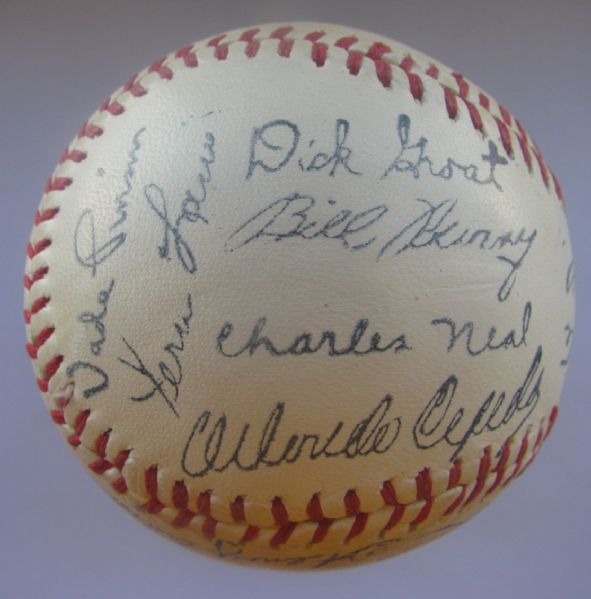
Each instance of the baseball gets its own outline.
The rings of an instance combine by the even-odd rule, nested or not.
[[[390,556],[434,539],[470,518],[529,466],[555,423],[574,327],[574,278],[564,202],[558,181],[522,125],[505,107],[457,72],[405,45],[368,32],[327,24],[264,25],[219,35],[185,47],[153,63],[109,97],[80,129],[47,182],[28,246],[25,281],[27,345],[39,387],[52,418],[88,473],[124,508],[152,528],[206,554],[232,562],[288,568],[323,568],[349,566]]]

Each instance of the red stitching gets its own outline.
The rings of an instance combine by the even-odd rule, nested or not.
[[[417,516],[413,520],[410,524],[411,529],[416,527],[427,519],[431,511],[434,500],[434,498],[430,497],[424,501],[425,502]]]
[[[526,137],[520,133],[516,135],[520,146],[521,151],[527,167],[531,173],[532,167],[532,161],[528,146]]]
[[[492,486],[487,490],[486,495],[490,494],[497,489],[497,488],[501,483],[505,475],[505,469],[510,456],[510,444],[507,440],[503,445],[500,452],[500,457],[494,472],[496,472],[496,477],[494,482]]]
[[[95,451],[100,456],[99,459],[88,464],[89,469],[98,474],[102,475],[113,467],[111,462],[106,459],[105,454],[110,434],[109,432],[105,432],[96,439],[95,446]]]
[[[211,540],[215,537],[216,533],[216,529],[217,521],[213,518],[211,516],[207,516],[204,520],[202,526],[202,531],[205,537]]]
[[[483,124],[482,119],[478,110],[476,106],[472,103],[466,99],[462,97],[464,103],[468,109],[469,113],[474,129],[478,130],[481,133],[483,133]]]
[[[385,505],[390,505],[394,506],[398,505],[395,489],[391,482],[392,481],[384,481],[380,492]]]
[[[158,466],[154,465],[144,471],[144,483],[146,491],[149,496],[149,500],[142,505],[141,509],[151,514],[159,514],[165,506],[158,498],[158,482],[157,478],[158,474]]]
[[[189,493],[183,481],[176,481],[173,486],[172,495],[172,501],[174,506],[179,512],[173,521],[173,525],[177,527],[185,527],[189,525],[196,513],[188,509],[189,499]]]
[[[30,241],[27,246],[27,256],[32,259],[45,250],[51,246],[51,239],[46,238],[41,240],[34,244],[33,245]]]
[[[54,423],[58,425],[64,425],[65,423],[65,417],[63,411],[64,410],[50,410],[50,415]]]
[[[283,26],[285,27],[280,27],[272,32],[269,37],[271,38],[269,39],[281,39],[285,38],[288,34],[292,32],[294,28],[291,26]]]
[[[42,392],[47,392],[49,383],[51,379],[55,374],[59,368],[64,358],[62,354],[55,356],[48,362],[43,370],[43,376],[41,379],[37,379],[37,384],[39,388]]]
[[[280,497],[275,497],[272,502],[271,511],[277,525],[280,526],[287,526],[290,522],[287,510],[284,505]]]
[[[485,110],[490,111],[490,100],[483,92],[479,92],[479,102],[480,104]]]
[[[242,538],[241,539],[240,544],[244,544],[256,538],[258,535],[260,529],[257,527],[253,525],[248,525],[247,529],[246,529]]]
[[[540,172],[545,186],[549,188],[549,180],[548,171],[545,164],[541,154],[538,149],[534,146],[532,149],[533,152],[540,169]]]
[[[380,60],[384,55],[392,52],[390,47],[384,43],[380,41],[375,41],[372,45],[367,52],[367,57],[373,60]]]
[[[447,516],[451,514],[462,506],[464,501],[467,487],[463,484],[459,486],[461,490],[460,493],[454,502],[448,507],[444,513],[444,516]]]
[[[325,63],[327,58],[328,50],[328,46],[323,43],[318,43],[316,42],[312,44],[311,53],[311,60],[315,63],[317,67],[322,67]]]
[[[24,319],[26,324],[30,324],[32,316],[36,314],[42,310],[47,304],[50,300],[50,298],[46,296],[41,296],[34,301],[29,310],[24,310]]]
[[[548,428],[546,432],[545,438],[547,438],[549,434],[550,434],[554,427],[557,419],[558,418],[559,410],[558,406],[553,406],[550,415],[549,420],[549,424]]]
[[[513,147],[509,130],[514,120],[524,138],[519,140],[522,153],[530,171],[531,160],[527,146],[533,143],[503,105],[497,104],[500,115],[500,119],[491,113],[491,100],[485,93],[478,91],[478,104],[491,115],[496,122],[502,145],[508,155],[513,157]],[[469,101],[470,85],[463,75],[457,72],[450,72],[457,84],[457,91],[444,89],[446,109],[450,119],[456,119],[458,114],[456,96],[458,96],[465,102],[474,128],[484,134],[484,124],[480,114],[474,103]],[[391,87],[392,77],[392,64],[386,57],[393,49],[382,41],[375,41],[364,55],[375,63],[376,76],[385,88]],[[334,42],[333,46],[348,51],[347,67],[350,74],[355,75],[359,73],[364,57],[363,53],[352,49],[359,40],[356,35],[342,36]],[[409,90],[415,100],[422,101],[423,95],[423,84],[420,74],[412,71],[417,64],[410,54],[406,54],[398,65],[407,74]],[[313,31],[304,35],[301,39],[311,42],[311,59],[319,67],[324,66],[328,55],[328,45],[318,41],[327,35],[324,31]],[[287,38],[294,30],[292,26],[282,26],[269,33],[268,39],[279,39],[277,53],[283,57],[290,57],[295,39]],[[244,50],[247,57],[254,58],[260,50],[260,40],[255,37],[260,34],[260,28],[252,28],[243,31],[239,36],[238,41],[246,43]],[[227,34],[222,34],[208,40],[207,45],[215,48],[214,55],[218,60],[226,60],[231,42],[227,40]],[[195,67],[198,63],[193,44],[176,51],[173,56],[182,60],[186,66]],[[160,59],[150,66],[147,72],[158,72],[162,78],[172,78],[172,70],[162,64],[165,59]],[[423,73],[436,81],[440,75],[440,68],[432,62]],[[539,155],[540,173],[547,188],[549,184],[548,169]],[[554,187],[558,199],[562,200],[560,186],[555,182]],[[111,102],[105,106],[110,110],[118,111],[119,107]],[[147,90],[141,88],[142,94]]]
[[[452,513],[462,505],[465,497],[466,489],[466,485],[460,483],[462,473],[461,460],[457,459],[453,464],[453,465],[449,472],[447,490],[453,489],[457,487],[461,487],[461,491],[456,500],[444,511],[444,516],[450,515]]]
[[[277,49],[278,54],[282,57],[289,58],[291,54],[294,44],[294,40],[290,39],[279,38],[280,40]]]
[[[353,516],[359,513],[360,509],[360,501],[354,489],[349,489],[346,493],[344,497],[344,501],[345,509],[347,516]]]
[[[252,40],[247,42],[245,49],[245,54],[250,58],[254,58],[257,54],[260,48],[260,42],[257,40]]]
[[[49,177],[46,181],[44,189],[45,194],[56,191],[62,191],[68,187],[72,182],[72,178],[62,177]]]
[[[349,51],[351,46],[352,46],[360,40],[354,35],[346,36],[338,39],[335,43],[335,47],[341,48]]]
[[[37,210],[35,215],[34,222],[34,226],[38,226],[42,223],[52,219],[58,214],[59,208],[55,207],[41,211]]]
[[[389,530],[395,527],[401,520],[405,512],[405,506],[399,503],[392,512],[389,520],[381,532],[382,535]]]
[[[490,494],[522,472],[533,460],[543,441],[552,430],[558,414],[558,409],[555,405],[551,410],[546,428],[542,424],[537,431],[536,440],[527,463],[523,463],[529,447],[529,432],[523,437],[511,474],[505,478],[513,438],[508,438],[499,451],[499,459],[493,471],[497,476],[484,495]],[[177,527],[187,527],[198,513],[202,517],[201,530],[205,538],[215,539],[218,520],[211,515],[211,491],[202,492],[196,498],[196,511],[191,510],[189,494],[184,481],[175,481],[172,490],[172,506],[178,511],[171,523]],[[467,485],[461,483],[461,461],[456,459],[448,473],[448,490],[460,487],[460,494],[442,515],[447,516],[476,500],[485,488],[491,468],[491,446],[483,449],[477,476],[470,496],[466,499]],[[126,493],[127,485],[122,472],[131,450],[121,451],[111,463],[107,458],[107,449],[110,438],[110,430],[97,436],[92,449],[99,459],[88,464],[89,469],[97,475],[103,475],[114,468],[122,474],[112,484],[113,489],[119,493]],[[426,467],[415,476],[416,502],[423,502],[416,516],[408,525],[409,532],[428,519],[437,496],[433,495],[433,483],[430,470]],[[271,512],[275,522],[275,530],[269,542],[272,548],[276,548],[287,543],[299,523],[290,520],[288,511],[281,497],[275,497],[271,503]],[[345,516],[354,519],[344,538],[346,542],[361,534],[366,528],[370,513],[361,510],[361,502],[355,490],[350,488],[344,495]],[[325,517],[318,492],[311,497],[306,509],[310,521],[316,524],[309,545],[319,543],[326,537],[334,520]],[[384,481],[381,490],[384,507],[392,508],[388,521],[381,531],[380,536],[399,525],[409,505],[399,503],[392,481]],[[141,507],[143,511],[158,515],[166,506],[158,497],[158,466],[154,465],[144,471],[145,490],[149,498]],[[247,523],[240,542],[244,545],[258,536],[260,528],[246,522],[243,496],[238,496],[229,504],[233,521]],[[75,416],[73,434],[67,438],[72,447],[79,447],[91,410],[82,410]],[[56,401],[62,408],[51,412],[55,423],[65,425],[64,409],[70,399],[66,399]]]
[[[363,62],[364,56],[361,52],[357,51],[352,51],[348,53],[347,62],[347,66],[349,73],[353,75],[357,75],[361,68]]]
[[[461,478],[461,462],[458,458],[453,464],[451,469],[449,470],[448,481],[448,490],[458,485]]]
[[[198,66],[198,61],[197,56],[195,52],[193,52],[194,44],[190,44],[181,48],[175,52],[175,57],[183,60],[185,66],[190,68],[194,68]]]
[[[198,513],[206,516],[210,516],[211,502],[211,495],[209,491],[207,491],[199,494],[197,498],[197,509]]]
[[[362,512],[356,513],[356,515],[353,523],[345,539],[347,541],[361,534],[365,528],[368,520],[368,513]]]
[[[509,127],[515,122],[517,139],[526,165],[531,172],[533,151],[545,185],[549,188],[551,176],[557,197],[563,202],[562,191],[554,174],[548,169],[539,151],[520,124],[502,105],[498,104],[500,119],[493,115],[505,153],[512,156],[513,148]],[[340,37],[333,45],[347,52],[347,69],[351,75],[358,75],[365,58],[373,60],[377,79],[386,89],[392,85],[392,63],[384,57],[393,50],[380,40],[373,43],[365,54],[352,48],[360,40],[354,35]],[[203,519],[201,529],[205,537],[214,538],[218,521],[211,515],[211,491],[200,493],[196,501],[196,511],[191,510],[188,489],[183,481],[175,481],[172,491],[172,504],[178,512],[173,522],[174,526],[187,527],[198,513]],[[529,445],[528,433],[523,438],[511,472],[507,477],[510,439],[501,447],[494,471],[496,478],[485,494],[490,494],[500,486],[505,486],[528,466],[554,425],[559,410],[555,406],[550,413],[547,430],[539,429],[529,460],[524,464]],[[486,447],[480,460],[478,474],[469,497],[464,501],[468,486],[461,483],[461,463],[458,459],[449,470],[447,490],[460,487],[460,494],[446,511],[446,515],[476,500],[485,488],[492,462],[491,447]],[[111,484],[117,493],[126,493],[128,489],[123,469],[132,450],[123,450],[110,462],[106,456],[110,435],[109,430],[96,438],[93,452],[99,457],[87,466],[99,476],[115,468],[121,475]],[[484,134],[484,125],[478,107],[467,99],[471,89],[463,76],[454,72],[452,76],[457,83],[458,92],[443,86],[445,105],[449,119],[455,120],[458,115],[457,96],[462,99],[468,111],[474,129]],[[409,525],[411,529],[427,519],[436,498],[432,494],[433,483],[428,468],[416,475],[416,500],[424,502],[418,514]],[[287,542],[298,523],[290,520],[288,512],[281,498],[273,499],[271,509],[277,528],[270,545],[277,547]],[[369,513],[361,511],[360,498],[352,488],[343,497],[346,515],[354,519],[345,538],[350,539],[360,534],[366,528]],[[324,517],[319,495],[314,494],[307,505],[307,515],[316,524],[311,543],[319,543],[325,538],[334,519]],[[396,526],[405,514],[406,506],[397,500],[395,488],[391,481],[385,481],[380,489],[384,505],[393,509],[382,533]],[[154,465],[145,471],[145,488],[149,499],[141,508],[155,515],[166,507],[158,498],[158,466]],[[411,55],[406,55],[397,66],[406,73],[410,93],[415,100],[423,101],[424,87],[421,76],[413,70],[416,65]],[[260,529],[246,521],[244,496],[237,496],[230,504],[230,513],[235,522],[247,524],[241,542],[246,543],[258,536]],[[302,38],[311,43],[310,58],[319,67],[324,66],[328,57],[329,45],[320,41],[325,35],[324,31],[313,31]],[[288,37],[294,27],[286,26],[275,29],[267,38],[278,40],[277,51],[279,56],[287,58],[291,55],[295,40]],[[47,392],[50,380],[59,369],[64,359],[61,354],[48,359],[37,382],[42,392]],[[245,56],[254,58],[260,50],[259,28],[244,30],[238,40],[244,43]],[[40,330],[26,348],[33,359],[37,359],[38,351],[54,333],[55,328],[50,325]],[[79,446],[90,412],[85,410],[78,413],[68,442],[74,447]],[[173,55],[189,68],[196,68],[199,63],[194,43],[178,49]],[[226,33],[210,39],[207,45],[213,48],[216,60],[227,60],[230,42],[225,42]],[[72,183],[71,177],[48,177],[44,190],[46,194],[66,190]],[[173,79],[173,70],[165,63],[166,57],[153,62],[146,71],[166,80]],[[24,313],[25,323],[30,324],[32,317],[46,307],[51,300],[47,295],[36,299]],[[124,85],[121,90],[139,98],[149,92],[134,75]],[[78,138],[93,139],[103,134],[103,128],[93,123],[85,122],[78,132]],[[124,113],[125,106],[112,96],[101,104],[99,110],[117,116]],[[54,400],[58,408],[50,411],[52,418],[57,425],[67,425],[64,411],[69,399],[59,398]],[[34,284],[47,276],[49,268],[43,265],[24,277],[25,289],[30,290]],[[88,154],[83,150],[67,148],[60,157],[59,163],[84,161]],[[28,259],[32,259],[51,246],[51,239],[45,238],[27,246]],[[59,208],[53,207],[36,212],[34,224],[39,226],[58,216]],[[441,70],[431,63],[423,74],[437,81]],[[483,110],[490,112],[490,98],[479,91],[478,101]]]
[[[491,447],[486,447],[483,455],[480,461],[476,482],[470,495],[464,505],[467,505],[474,501],[484,488],[491,465]]]
[[[310,544],[315,544],[321,542],[327,535],[333,520],[324,516],[318,493],[314,494],[307,506],[306,510],[310,520],[318,522],[314,532]]]
[[[241,41],[250,42],[254,41],[255,36],[260,32],[260,28],[252,28],[245,31],[240,35],[239,40]]]
[[[415,480],[417,495],[417,499],[429,499],[432,495],[432,481],[430,472],[428,468],[424,468],[415,478]]]
[[[97,125],[92,124],[87,122],[85,122],[80,128],[78,132],[77,137],[80,139],[84,138],[88,138],[93,139],[102,135],[103,129]]]
[[[395,489],[393,485],[390,481],[384,481],[381,491],[381,495],[385,505],[395,507],[392,512],[388,521],[382,530],[381,535],[393,528],[400,522],[405,512],[405,506],[397,501]]]
[[[319,498],[319,494],[317,493],[312,496],[309,502],[306,509],[308,515],[311,520],[320,521],[318,522],[325,520],[321,504]]]
[[[401,69],[407,72],[407,73],[410,72],[414,65],[414,61],[410,55],[406,55],[399,65]]]
[[[75,448],[81,444],[81,440],[80,438],[83,432],[86,425],[87,420],[90,414],[90,410],[85,410],[78,413],[75,420],[73,430],[74,428],[74,433],[68,437],[68,441],[71,446]]]
[[[495,119],[504,149],[508,156],[513,157],[513,149],[509,132],[507,125],[495,116]]]
[[[417,74],[413,73],[407,72],[408,81],[410,90],[412,95],[415,100],[422,101],[423,95],[423,83],[421,78]]]
[[[280,497],[275,497],[272,502],[271,512],[278,527],[277,531],[270,541],[271,547],[276,547],[287,542],[293,531],[295,529],[296,523],[289,520],[288,512]]]
[[[458,112],[458,108],[456,96],[453,91],[446,87],[444,87],[444,97],[446,108],[448,115],[451,120],[456,120]]]
[[[324,540],[330,529],[330,527],[333,521],[332,519],[325,519],[318,522],[312,538],[309,544],[314,544],[322,542]]]
[[[229,45],[227,44],[219,44],[215,46],[214,55],[217,60],[221,61],[226,60],[228,55],[229,49]]]
[[[426,468],[419,472],[415,479],[417,495],[417,500],[424,500],[425,502],[420,511],[410,524],[411,528],[414,528],[427,519],[430,513],[434,500],[432,493],[432,481],[430,472],[428,468]]]
[[[561,186],[558,180],[555,175],[551,170],[550,173],[553,181],[556,193],[560,201],[564,203],[564,198]]]
[[[25,273],[24,280],[24,287],[29,291],[35,283],[43,279],[47,274],[49,270],[47,266],[43,266],[34,271],[32,277]]]
[[[288,524],[278,529],[271,539],[270,544],[272,548],[276,548],[288,541],[296,526],[296,522],[289,522]]]
[[[47,392],[51,378],[55,375],[63,361],[63,355],[56,355],[49,359],[42,370],[42,376],[35,381],[42,392]],[[32,360],[36,360],[40,349],[54,333],[55,327],[49,324],[37,333],[30,343],[26,344],[25,349]],[[49,177],[45,185],[44,192],[47,194],[64,190],[72,184],[72,179],[65,177]],[[41,296],[33,301],[30,307],[23,312],[25,323],[29,325],[33,316],[45,308],[51,300],[48,296]],[[51,239],[47,237],[34,243],[29,242],[27,246],[27,256],[31,261],[51,246]],[[43,279],[50,270],[46,265],[36,269],[32,275],[24,274],[24,288],[29,291],[35,283]],[[55,218],[59,212],[59,208],[55,207],[42,210],[37,210],[35,214],[34,223],[35,228]]]
[[[66,148],[60,157],[58,163],[61,164],[65,163],[67,161],[71,161],[77,163],[79,163],[86,159],[87,153],[79,150],[71,150],[68,148]]]
[[[365,55],[374,61],[377,78],[385,88],[390,88],[392,79],[392,64],[383,58],[392,52],[390,46],[380,41],[375,41],[368,50]],[[464,76],[452,71],[451,76],[455,79],[458,89],[457,93],[464,101],[475,129],[483,133],[484,127],[482,119],[475,105],[467,100],[470,92],[470,87]],[[359,73],[363,59],[363,54],[350,48],[360,40],[354,35],[340,37],[333,45],[348,52],[347,65],[349,71],[353,76]],[[398,66],[407,74],[409,89],[414,99],[421,101],[423,96],[423,83],[420,75],[411,72],[415,65],[414,59],[407,53]],[[502,104],[497,104],[502,119],[493,116],[496,122],[503,147],[508,155],[512,156],[513,150],[509,129],[514,119]],[[312,31],[302,37],[312,43],[311,57],[317,66],[324,66],[329,49],[326,44],[319,44],[318,40],[325,36],[324,31]],[[294,40],[286,37],[294,31],[292,26],[282,26],[270,33],[269,38],[279,40],[277,51],[280,56],[289,57],[292,51]],[[239,37],[239,41],[246,42],[245,52],[248,57],[256,56],[260,48],[260,41],[254,38],[260,33],[260,27],[244,30]],[[515,118],[515,123],[518,129],[518,141],[527,167],[531,172],[532,162],[528,146],[530,140],[519,122]],[[208,40],[207,45],[215,47],[215,57],[219,60],[226,60],[230,42],[222,43],[228,35],[222,34]],[[195,67],[199,64],[194,50],[194,43],[176,51],[173,56],[182,60],[187,67]],[[147,72],[154,72],[164,79],[171,79],[173,75],[172,69],[164,64],[165,58],[161,58],[148,67]],[[458,112],[454,91],[444,87],[445,104],[449,118],[456,119]],[[122,88],[137,97],[143,95],[148,91],[133,76]],[[534,146],[534,152],[544,184],[549,188],[549,172],[539,152]],[[79,133],[79,137],[95,137],[102,134],[102,128],[85,123]],[[108,100],[100,107],[114,115],[121,114],[124,109],[123,105],[113,100]],[[64,154],[64,159],[79,161],[86,157],[85,153],[72,151]],[[440,74],[439,68],[434,64],[430,64],[424,74],[436,80]],[[490,113],[490,99],[482,91],[478,95],[480,105]],[[550,172],[558,199],[563,201],[562,191],[556,177]]]
[[[542,429],[539,429],[532,450],[531,455],[529,459],[525,464],[522,471],[526,469],[533,461],[538,453],[542,443],[544,439],[544,433]],[[521,472],[518,473],[521,474]]]
[[[467,82],[461,73],[453,72],[452,75],[456,81],[458,86],[458,93],[461,98],[465,100],[469,94],[469,86]]]
[[[125,464],[130,454],[130,450],[124,450],[119,453],[113,461],[113,465],[122,475],[114,481],[111,486],[117,492],[121,494],[126,493],[128,489],[126,481],[122,473]]]
[[[516,477],[519,472],[528,448],[529,442],[527,433],[522,439],[519,451],[514,465],[513,472],[503,481],[502,486],[505,487]]]
[[[387,61],[379,59],[374,59],[375,68],[377,77],[380,82],[384,88],[388,88],[391,86],[392,74],[392,69],[391,65]]]
[[[55,329],[52,325],[43,329],[38,333],[33,342],[26,345],[26,349],[31,359],[37,359],[38,351],[51,336],[54,332]]]
[[[114,116],[117,116],[123,113],[125,110],[124,106],[118,102],[113,101],[109,98],[102,103],[99,108],[100,111],[106,111],[110,113]]]
[[[511,115],[503,105],[499,104],[498,103],[499,110],[501,114],[501,116],[503,120],[507,126],[511,126],[512,120]]]
[[[132,96],[137,97],[141,97],[147,94],[147,90],[140,84],[136,81],[138,76],[139,75],[133,75],[123,86],[123,91],[131,93]]]
[[[151,64],[148,68],[148,73],[157,73],[162,79],[169,80],[173,79],[173,71],[167,66],[163,64],[167,57],[162,57]]]
[[[426,74],[430,77],[436,80],[439,78],[439,74],[440,74],[439,70],[437,66],[433,64],[430,64],[430,65],[426,71]]]
[[[398,66],[405,72],[408,79],[408,86],[413,98],[416,100],[422,101],[423,97],[423,80],[415,73],[411,72],[414,65],[414,61],[411,56],[407,54],[402,60]]]
[[[231,514],[234,520],[238,522],[246,520],[245,519],[244,502],[244,498],[241,496],[237,496],[234,501],[230,504],[230,508]]]
[[[316,32],[311,32],[307,34],[304,38],[305,40],[313,42],[315,44],[320,39],[326,35],[325,32],[321,31],[314,31]]]
[[[207,45],[211,47],[216,47],[220,44],[222,40],[226,38],[226,34],[220,34],[210,39]]]

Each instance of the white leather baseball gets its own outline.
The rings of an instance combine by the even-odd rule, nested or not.
[[[107,492],[148,525],[208,554],[244,563],[313,568],[348,565],[392,555],[434,538],[472,516],[530,463],[554,422],[572,337],[574,297],[571,252],[560,187],[532,140],[507,110],[459,74],[407,46],[366,32],[329,25],[299,23],[291,26],[269,25],[228,33],[184,48],[156,62],[112,95],[80,130],[47,183],[28,249],[25,301],[29,353],[48,409],[77,456]]]

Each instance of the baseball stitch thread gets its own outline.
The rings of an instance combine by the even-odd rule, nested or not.
[[[392,83],[392,65],[400,68],[407,76],[409,90],[415,100],[422,101],[424,88],[421,76],[413,71],[417,64],[409,54],[396,66],[384,59],[392,49],[381,41],[374,42],[365,53],[351,49],[359,40],[355,35],[339,38],[333,45],[348,52],[347,64],[350,75],[357,75],[365,58],[373,61],[377,78],[384,87],[389,88]],[[508,156],[514,157],[514,145],[511,138],[511,132],[516,137],[524,160],[530,172],[533,168],[532,154],[537,162],[544,185],[549,189],[551,177],[555,192],[560,201],[564,202],[561,188],[557,179],[547,166],[538,148],[529,138],[522,125],[502,105],[498,105],[500,118],[491,113],[491,101],[483,92],[479,92],[479,105],[495,120],[503,147]],[[484,124],[477,106],[467,99],[470,94],[469,84],[461,74],[452,71],[451,75],[457,84],[457,91],[442,85],[447,116],[452,120],[458,119],[458,97],[467,108],[474,129],[484,135]],[[295,39],[286,37],[294,30],[291,26],[276,28],[267,38],[255,38],[261,29],[254,28],[244,31],[237,40],[245,44],[245,54],[251,58],[256,58],[262,39],[278,39],[277,53],[284,58],[290,57]],[[174,71],[164,63],[175,59],[182,60],[186,67],[193,68],[199,66],[195,44],[190,44],[165,57],[158,59],[145,70],[145,74],[156,73],[162,80],[172,80]],[[318,41],[325,35],[321,30],[306,34],[302,39],[312,43],[310,58],[320,68],[326,63],[329,46]],[[230,44],[237,41],[223,42],[227,34],[222,34],[209,40],[207,46],[215,48],[214,55],[220,62],[227,59]],[[149,92],[141,83],[139,75],[134,75],[115,95],[128,92],[134,97],[142,97]],[[71,178],[49,177],[44,190],[45,196],[64,190],[73,182]],[[112,97],[100,104],[99,111],[116,116],[125,113],[124,105]],[[76,137],[93,139],[102,135],[104,129],[87,121],[81,127]],[[79,163],[86,159],[86,152],[67,148],[60,158],[59,164],[69,161]],[[36,360],[38,350],[50,336],[47,331],[42,331],[27,347],[30,356]],[[29,291],[33,284],[47,275],[47,267],[42,267],[25,276],[25,288]],[[28,254],[31,260],[52,244],[50,239],[43,239],[34,246],[29,245]],[[35,226],[52,219],[58,214],[59,208],[55,207],[36,214]],[[46,393],[49,380],[57,370],[54,363],[52,368],[46,369],[37,384]],[[25,312],[25,323],[30,324],[31,317],[48,304],[50,298],[43,298],[43,306],[36,304]],[[438,82],[441,72],[438,67],[432,63],[423,74]]]
[[[379,538],[400,524],[407,511],[417,513],[405,526],[411,533],[427,520],[436,501],[444,493],[457,490],[458,495],[442,514],[444,518],[459,512],[466,506],[489,495],[507,485],[526,470],[535,458],[543,442],[551,432],[558,415],[558,406],[553,406],[547,423],[542,418],[532,445],[532,430],[527,430],[519,442],[512,436],[501,445],[495,466],[491,446],[482,449],[476,478],[472,484],[461,483],[462,471],[462,459],[457,459],[449,469],[447,485],[442,494],[434,493],[432,475],[428,467],[421,470],[414,478],[416,497],[414,501],[405,503],[398,498],[395,484],[390,479],[383,482],[380,491],[384,509],[390,509],[388,521],[378,534]],[[268,544],[275,549],[287,543],[298,526],[312,523],[315,527],[308,545],[322,542],[332,526],[340,518],[327,518],[323,512],[319,494],[314,494],[307,503],[306,512],[309,519],[302,521],[290,520],[288,510],[279,496],[272,500],[270,510],[275,524]],[[176,513],[170,524],[178,528],[188,527],[195,518],[199,518],[201,531],[210,541],[216,538],[216,527],[219,521],[211,513],[211,491],[200,492],[192,501],[184,481],[175,481],[172,491],[172,506]],[[106,458],[110,430],[99,435],[88,448],[97,458],[88,463],[88,469],[100,476],[108,476],[112,488],[122,496],[128,489],[123,470],[132,450],[121,450],[113,460]],[[75,450],[79,445],[91,410],[80,411],[74,416],[72,426],[67,421],[65,413],[72,392],[71,388],[55,400],[58,407],[51,412],[52,420],[64,429],[67,441]],[[371,513],[363,510],[356,489],[349,489],[342,498],[345,516],[339,520],[352,520],[342,541],[350,541],[364,531]],[[154,465],[144,470],[144,492],[148,499],[140,505],[140,510],[155,516],[167,507],[159,498],[158,466]],[[247,522],[243,496],[237,496],[230,504],[229,509],[233,522],[243,528],[240,544],[246,544],[256,538],[264,530]],[[509,463],[511,447],[516,442],[519,448],[513,462]],[[530,458],[525,460],[531,445]]]
[[[550,189],[550,180],[558,200],[564,202],[560,184],[544,161],[540,151],[528,136],[523,127],[502,105],[498,104],[499,117],[492,112],[490,98],[480,91],[478,95],[478,106],[470,100],[470,86],[461,74],[448,73],[456,81],[457,90],[441,83],[447,117],[455,121],[459,116],[459,102],[463,103],[468,112],[473,128],[483,136],[486,132],[480,111],[484,111],[494,120],[504,149],[509,157],[515,157],[514,136],[529,173],[533,172],[535,159],[546,189]],[[483,493],[489,473],[495,474],[496,478],[485,494],[506,485],[529,465],[554,425],[558,412],[556,405],[551,412],[547,429],[542,421],[529,460],[523,464],[529,446],[528,433],[523,436],[517,458],[509,472],[510,438],[503,444],[496,467],[491,470],[491,447],[485,448],[481,458],[477,478],[467,499],[467,484],[459,484],[461,476],[461,461],[456,461],[450,470],[447,491],[459,487],[460,493],[443,515],[448,515],[473,501]],[[416,102],[422,102],[424,91],[423,75],[437,82],[441,74],[440,68],[432,63],[420,74],[413,56],[407,55],[398,63],[387,60],[392,48],[377,40],[364,52],[352,48],[360,39],[352,35],[340,38],[331,45],[347,52],[347,68],[350,75],[356,76],[367,59],[373,62],[377,79],[384,88],[391,88],[393,80],[393,67],[402,70],[406,76],[409,91]],[[125,113],[126,107],[119,99],[125,92],[138,99],[149,92],[140,81],[148,74],[156,74],[163,81],[173,80],[174,72],[170,65],[181,60],[186,68],[198,68],[199,61],[195,44],[190,44],[151,64],[145,71],[130,78],[119,91],[100,105],[99,111],[115,117]],[[289,58],[294,47],[293,26],[275,28],[268,36],[256,38],[261,29],[254,28],[243,31],[238,39],[224,42],[227,36],[223,34],[210,39],[206,45],[213,48],[215,58],[220,61],[227,60],[231,44],[242,43],[246,57],[256,58],[263,40],[277,40],[276,53],[283,58]],[[202,531],[207,538],[214,538],[217,522],[210,512],[211,492],[200,494],[194,511],[189,508],[190,503],[187,489],[182,481],[177,481],[172,492],[173,507],[179,511],[172,524],[181,527],[188,526],[196,515],[203,518]],[[115,469],[120,475],[110,484],[119,494],[128,492],[123,470],[131,450],[121,451],[114,460],[107,460],[106,453],[110,432],[100,434],[90,449],[98,458],[87,466],[99,476]],[[24,286],[28,297],[37,283],[44,280],[50,271],[47,265],[32,266],[52,244],[48,235],[27,247],[28,260]],[[70,400],[66,394],[53,399],[56,407],[49,413],[56,424],[68,428],[68,441],[73,448],[79,447],[90,410],[79,412],[72,427],[66,422],[64,410]],[[417,503],[422,503],[418,514],[408,526],[412,529],[428,518],[434,501],[429,470],[425,469],[416,475]],[[271,546],[277,547],[287,542],[299,522],[290,521],[281,497],[273,500],[271,510],[277,530],[271,540]],[[354,519],[345,540],[353,539],[365,529],[369,513],[361,511],[359,498],[354,490],[348,490],[343,500],[347,517]],[[307,515],[316,526],[311,543],[319,543],[324,539],[335,519],[324,517],[317,493],[307,503]],[[402,504],[396,498],[395,488],[390,481],[385,481],[380,492],[385,506],[393,507],[391,516],[382,533],[394,528],[402,519],[410,504]],[[323,67],[329,57],[330,45],[320,41],[326,34],[321,31],[312,31],[300,38],[310,43],[310,58],[318,68]],[[145,472],[145,488],[150,499],[141,508],[155,515],[166,506],[158,499],[157,468],[155,464]],[[260,529],[246,522],[243,496],[239,496],[229,505],[233,520],[246,526],[241,542],[246,543],[259,535]],[[40,369],[37,385],[43,393],[48,393],[50,381],[62,365],[65,356],[58,354],[48,359]],[[34,335],[26,346],[27,352],[34,361],[39,360],[39,351],[55,333],[55,328],[51,324]],[[49,177],[44,188],[44,200],[48,203],[73,183],[70,177]],[[36,298],[24,312],[24,318],[29,332],[33,321],[50,303],[52,297],[45,295]],[[36,211],[33,232],[59,216],[59,205]],[[88,152],[76,148],[67,148],[60,157],[59,164],[84,162]],[[78,131],[77,139],[94,139],[102,135],[103,128],[87,120]]]

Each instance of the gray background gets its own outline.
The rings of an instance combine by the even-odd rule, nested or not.
[[[3,407],[0,417],[0,597],[293,597],[558,597],[591,597],[590,439],[591,405],[588,390],[590,320],[586,312],[589,293],[590,160],[589,140],[591,5],[587,0],[404,1],[294,0],[290,2],[217,0],[204,2],[0,1],[0,265],[0,369]],[[523,122],[560,179],[566,196],[577,267],[577,334],[557,427],[529,471],[472,521],[437,542],[394,559],[354,569],[315,574],[300,574],[242,568],[201,557],[148,531],[120,509],[83,472],[52,425],[41,402],[24,349],[24,329],[21,316],[24,251],[44,181],[79,126],[114,89],[154,59],[185,44],[233,28],[288,19],[334,22],[375,31],[414,46],[465,74],[508,106]]]

